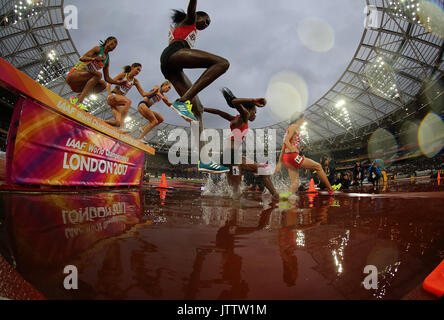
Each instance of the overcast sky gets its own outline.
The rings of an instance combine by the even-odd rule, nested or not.
[[[216,107],[234,114],[234,110],[227,107],[219,90],[226,85],[239,97],[265,97],[270,79],[279,72],[288,71],[298,73],[305,81],[308,88],[308,104],[315,102],[337,81],[354,55],[364,30],[363,26],[365,1],[357,0],[246,0],[236,1],[198,0],[198,9],[209,13],[213,23],[206,30],[199,32],[195,48],[219,55],[229,60],[231,65],[228,71],[199,95],[203,104],[208,107]],[[118,74],[123,66],[137,62],[142,63],[143,69],[138,78],[146,91],[164,81],[160,68],[160,56],[167,43],[171,9],[186,9],[188,0],[130,0],[126,1],[108,0],[72,1],[65,1],[65,5],[74,4],[79,10],[79,29],[70,31],[75,44],[81,55],[107,37],[111,35],[118,37],[119,45],[111,55],[110,73],[112,77]],[[329,24],[334,31],[335,39],[332,49],[327,52],[316,52],[308,49],[302,42],[297,33],[299,23],[308,18],[320,18]],[[186,125],[173,111],[159,103],[152,108],[162,114],[168,123]],[[279,122],[268,110],[260,109],[253,127],[261,127]],[[228,123],[214,115],[204,115],[205,127],[226,128]],[[201,74],[203,70],[185,70],[187,74],[193,82]],[[133,101],[134,109],[141,98],[137,91],[133,89],[129,96]],[[167,94],[171,102],[178,97],[174,89]]]

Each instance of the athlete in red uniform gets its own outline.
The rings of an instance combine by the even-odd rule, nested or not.
[[[229,64],[228,60],[210,53],[203,51],[194,49],[197,32],[206,29],[209,25],[211,21],[207,13],[200,11],[196,12],[197,6],[197,0],[190,0],[188,7],[187,12],[176,10],[173,11],[172,19],[174,26],[170,27],[169,40],[169,45],[163,52],[160,59],[161,65],[161,70],[166,79],[170,81],[180,96],[180,98],[171,105],[172,109],[188,122],[195,121],[199,121],[199,128],[201,134],[203,129],[202,113],[205,111],[197,95],[205,88],[228,70]],[[221,173],[226,172],[228,168],[219,165],[213,162],[207,163],[199,162],[198,170],[204,172]],[[204,68],[206,69],[197,81],[193,84],[185,74],[183,69],[197,69]]]
[[[299,129],[305,120],[304,115],[302,115],[292,122],[286,132],[285,138],[278,164],[275,171],[276,174],[282,169],[282,162],[288,170],[291,182],[291,193],[296,193],[299,187],[299,168],[307,169],[312,171],[316,171],[320,179],[328,189],[331,195],[335,190],[331,185],[321,165],[313,160],[304,157],[299,154],[302,140],[299,133]]]
[[[236,98],[230,90],[225,87],[222,92],[229,106],[236,109],[240,114],[235,117],[225,112],[216,109],[204,108],[204,111],[210,113],[218,115],[227,120],[230,121],[230,128],[232,132],[230,144],[230,149],[225,149],[222,154],[229,154],[231,155],[229,163],[222,158],[222,163],[230,168],[230,171],[227,175],[228,182],[233,188],[233,194],[236,198],[240,196],[240,185],[242,178],[242,172],[245,171],[253,172],[257,175],[259,168],[264,167],[264,165],[256,164],[257,163],[248,164],[252,161],[247,161],[246,157],[242,157],[241,163],[236,164],[235,155],[235,151],[239,149],[248,132],[249,128],[248,121],[254,121],[256,117],[256,107],[265,107],[267,101],[263,98],[252,99],[244,98]],[[269,176],[262,176],[264,184],[271,194],[274,199],[279,199],[279,195],[276,190]],[[233,168],[237,166],[239,168],[239,172],[234,172]]]
[[[229,66],[229,62],[223,58],[204,51],[194,49],[194,45],[197,37],[197,31],[203,30],[207,28],[211,21],[207,13],[200,11],[196,12],[197,4],[197,0],[190,0],[187,12],[176,10],[173,11],[172,19],[174,26],[171,26],[169,36],[169,45],[163,52],[161,56],[161,70],[166,79],[170,81],[180,96],[180,98],[172,104],[173,109],[187,121],[194,121],[201,118],[203,111],[203,107],[196,95],[220,76],[228,70]],[[197,68],[205,68],[206,70],[193,85],[182,69],[195,69]]]

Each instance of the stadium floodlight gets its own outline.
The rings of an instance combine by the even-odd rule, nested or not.
[[[345,105],[346,104],[345,100],[340,100],[340,102],[339,100],[335,106],[337,108],[339,108]]]
[[[382,56],[378,56],[372,61],[368,63],[366,69],[365,74],[369,87],[371,87],[374,93],[385,99],[391,100],[399,98],[400,96],[395,76],[396,74],[389,62]]]
[[[412,22],[417,23],[419,22],[419,14],[421,9],[420,6],[420,0],[394,0],[390,1],[389,5],[391,9],[394,13],[397,18],[408,20]]]
[[[15,18],[13,22],[14,24],[21,21],[29,18],[38,14],[42,10],[43,6],[43,0],[31,0],[23,1],[19,0],[16,5],[15,3],[14,10],[14,18]]]
[[[92,94],[93,95],[88,96],[83,102],[83,106],[84,104],[89,110],[90,114],[92,114],[94,115],[97,111],[98,110],[102,108],[106,105],[105,99],[100,96]]]
[[[8,12],[0,16],[0,26],[4,27],[15,24],[37,15],[41,12],[44,7],[43,0],[28,0],[24,1],[17,1],[13,8]]]
[[[65,74],[67,69],[59,59],[57,51],[53,49],[47,55],[47,59],[43,65],[41,70],[38,75],[36,81],[44,86],[46,86],[53,81],[61,77]]]

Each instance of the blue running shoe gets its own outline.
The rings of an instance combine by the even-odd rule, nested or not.
[[[188,100],[186,103],[180,102],[177,99],[171,106],[171,108],[175,111],[183,118],[188,122],[193,121],[197,121],[197,120],[193,113],[190,111],[192,107],[192,105]]]
[[[211,173],[216,174],[221,174],[225,173],[230,172],[230,169],[227,167],[219,165],[212,161],[210,163],[206,164],[199,162],[198,169],[198,171],[203,172]]]

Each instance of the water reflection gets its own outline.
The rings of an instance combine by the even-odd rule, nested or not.
[[[300,196],[289,201],[273,204],[265,195],[250,195],[238,201],[214,196],[200,196],[200,191],[175,188],[163,194],[154,189],[132,192],[100,192],[84,194],[0,194],[0,252],[13,267],[47,297],[53,299],[318,299],[400,299],[420,283],[441,261],[444,250],[444,218],[441,214],[444,200],[435,194],[429,198],[412,198],[372,196]],[[63,289],[63,268],[70,264],[78,266],[80,291],[70,293]],[[379,274],[379,289],[367,291],[363,288],[364,268],[368,265],[377,266]],[[420,185],[418,190],[427,191],[426,186]]]

